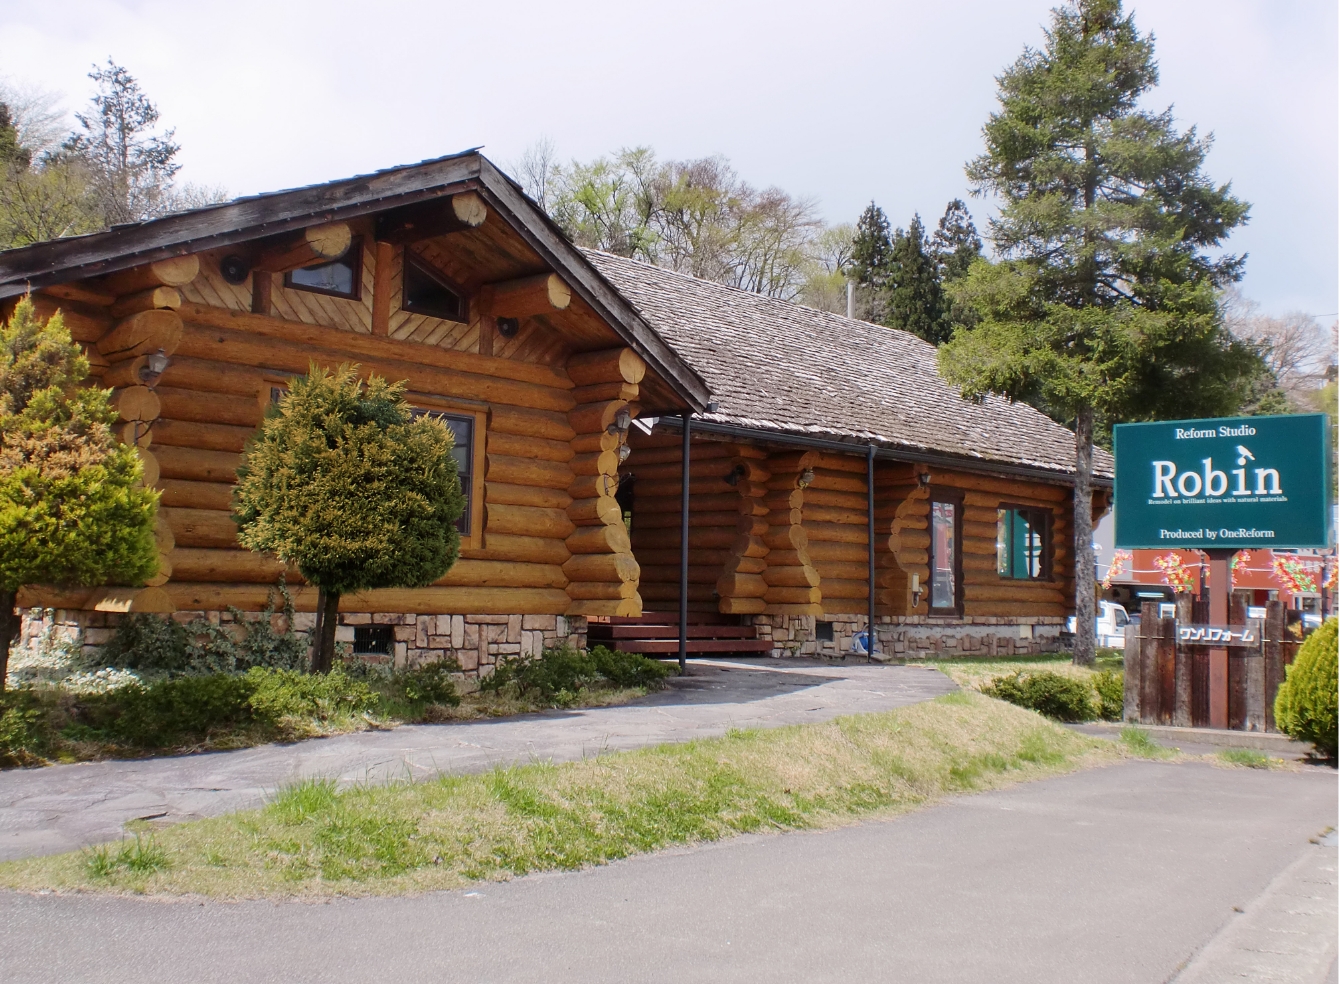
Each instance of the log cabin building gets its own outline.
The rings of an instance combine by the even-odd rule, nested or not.
[[[882,652],[1028,652],[1055,646],[1070,605],[1073,435],[1030,408],[998,400],[966,402],[936,374],[934,348],[904,333],[788,304],[572,245],[536,205],[482,155],[470,152],[335,182],[253,197],[0,253],[0,301],[8,307],[29,291],[42,316],[58,311],[89,356],[97,384],[113,390],[121,439],[138,446],[148,483],[159,489],[160,573],[143,587],[25,588],[29,635],[56,621],[97,645],[122,614],[258,612],[283,575],[307,629],[317,593],[275,560],[239,548],[229,506],[242,448],[295,373],[348,362],[407,385],[410,404],[451,426],[465,498],[460,561],[434,586],[344,596],[338,637],[359,652],[387,654],[403,665],[454,656],[468,672],[488,672],[499,656],[599,638],[651,653],[678,650],[679,619],[659,615],[685,604],[693,652],[843,653],[874,610]],[[1110,460],[1099,455],[1099,485],[1110,484]],[[690,524],[685,558],[679,530],[686,514]]]

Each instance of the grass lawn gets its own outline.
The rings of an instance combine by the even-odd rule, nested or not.
[[[1047,671],[1086,681],[1100,671],[1122,672],[1124,658],[1119,650],[1105,649],[1100,651],[1093,668],[1074,665],[1070,654],[1062,653],[997,658],[979,657],[961,657],[908,661],[914,665],[922,665],[941,670],[961,687],[979,690],[998,677],[1023,672],[1038,672]]]
[[[557,765],[534,764],[467,776],[338,790],[330,781],[311,780],[283,791],[265,808],[167,828],[105,847],[0,865],[0,886],[22,890],[108,891],[235,898],[413,893],[546,870],[580,868],[678,844],[711,841],[742,833],[824,828],[905,812],[950,793],[993,788],[1117,760],[1128,753],[1120,745],[1064,729],[1028,711],[966,691],[890,712],[843,718],[827,723],[751,731]]]

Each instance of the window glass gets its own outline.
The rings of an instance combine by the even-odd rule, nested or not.
[[[454,438],[453,457],[456,463],[461,488],[465,501],[465,507],[457,523],[457,529],[464,537],[471,534],[470,522],[473,498],[473,431],[475,424],[474,417],[413,408],[411,413],[414,418],[426,417],[442,421],[452,431]]]
[[[1045,510],[1022,508],[1000,508],[998,512],[997,535],[997,566],[999,577],[1014,579],[1036,579],[1046,577],[1046,535],[1047,515]]]
[[[421,260],[411,253],[405,252],[402,308],[412,312],[463,323],[467,320],[467,305],[462,295],[447,284]]]
[[[359,299],[361,242],[355,239],[345,255],[336,260],[291,271],[285,275],[285,285],[290,288],[334,295],[354,299]]]
[[[931,587],[930,608],[935,609],[957,609],[956,549],[957,529],[957,504],[947,501],[931,501]]]

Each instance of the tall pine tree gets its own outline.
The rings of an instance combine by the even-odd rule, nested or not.
[[[937,269],[919,215],[914,215],[908,230],[897,229],[890,255],[890,268],[883,324],[907,331],[937,345],[947,340],[950,333],[949,326],[944,317],[944,298]]]
[[[965,203],[959,199],[954,199],[948,204],[932,239],[932,249],[940,279],[942,283],[957,279],[965,274],[973,261],[979,258],[982,252],[982,242]]]
[[[998,195],[1002,209],[989,228],[1001,264],[976,264],[949,288],[956,300],[976,306],[982,321],[940,349],[941,371],[969,397],[990,392],[1033,403],[1076,429],[1076,464],[1074,503],[1076,616],[1075,661],[1088,664],[1094,659],[1095,580],[1091,508],[1093,443],[1116,421],[1234,413],[1262,365],[1257,355],[1226,332],[1216,301],[1217,290],[1242,276],[1240,257],[1213,258],[1206,253],[1247,218],[1248,206],[1201,172],[1211,141],[1175,127],[1171,110],[1157,113],[1139,108],[1140,97],[1158,83],[1152,37],[1140,34],[1117,0],[1072,0],[1054,11],[1042,50],[1029,49],[999,77],[999,108],[984,127],[986,151],[966,168],[979,194]]]

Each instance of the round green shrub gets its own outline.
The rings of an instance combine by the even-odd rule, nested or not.
[[[1098,696],[1098,714],[1103,720],[1121,721],[1124,710],[1124,673],[1104,670],[1096,674],[1092,681]]]
[[[1337,619],[1331,618],[1310,636],[1300,650],[1294,662],[1287,668],[1286,679],[1277,693],[1274,710],[1277,727],[1295,740],[1311,742],[1319,754],[1332,761],[1337,759]]]
[[[1096,718],[1092,687],[1086,682],[1047,671],[999,677],[981,691],[985,694],[1034,711],[1061,722],[1084,722]]]
[[[597,672],[604,678],[621,687],[645,687],[655,689],[670,674],[670,667],[658,660],[650,659],[642,655],[609,648],[602,645],[596,645],[589,650]]]

